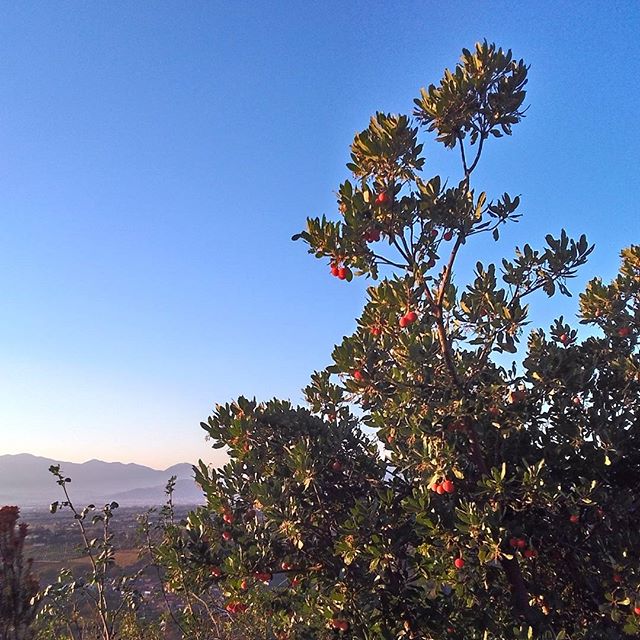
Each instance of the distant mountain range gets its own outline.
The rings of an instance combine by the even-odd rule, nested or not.
[[[63,474],[72,480],[68,487],[72,500],[80,506],[90,502],[98,505],[114,500],[124,506],[153,506],[161,504],[165,501],[164,487],[171,476],[177,476],[174,498],[175,504],[199,504],[204,502],[203,493],[195,483],[191,465],[186,463],[176,464],[164,470],[157,470],[138,464],[109,463],[94,459],[84,463],[63,462],[27,454],[0,455],[0,505],[9,504],[25,507],[45,506],[56,500],[63,500],[62,490],[49,470],[50,465],[59,465]]]

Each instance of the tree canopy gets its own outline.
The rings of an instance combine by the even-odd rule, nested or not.
[[[519,195],[490,196],[473,179],[486,144],[498,144],[523,119],[528,66],[498,46],[484,42],[464,51],[458,65],[418,95],[411,115],[376,113],[351,145],[350,177],[338,187],[335,215],[308,219],[306,229],[296,236],[343,281],[359,276],[373,279],[356,331],[335,348],[331,366],[312,375],[303,408],[277,399],[263,404],[243,398],[219,407],[203,426],[215,447],[227,447],[231,460],[218,471],[199,463],[196,476],[207,496],[207,506],[191,513],[179,540],[181,571],[187,567],[194,590],[220,589],[227,610],[236,621],[251,616],[262,623],[265,637],[283,640],[348,637],[368,639],[616,638],[640,634],[640,431],[638,420],[640,369],[637,345],[640,284],[640,246],[624,249],[620,274],[609,285],[593,279],[579,298],[578,324],[559,318],[547,329],[528,330],[529,304],[569,293],[569,282],[593,249],[585,237],[548,236],[542,248],[524,244],[496,264],[477,261],[473,281],[459,282],[454,273],[459,254],[474,251],[475,236],[490,235],[498,242],[502,227],[519,219]],[[427,174],[422,141],[428,134],[460,157],[460,177],[453,179]],[[507,367],[503,353],[512,354],[518,363]]]

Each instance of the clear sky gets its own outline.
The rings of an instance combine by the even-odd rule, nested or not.
[[[74,462],[97,458],[164,466],[180,461],[215,460],[198,426],[215,404],[243,394],[261,399],[277,396],[298,400],[311,372],[328,364],[332,346],[353,329],[367,282],[342,283],[289,238],[304,226],[304,216],[335,212],[334,188],[347,176],[348,145],[375,110],[409,112],[420,87],[439,80],[443,67],[455,65],[461,49],[487,37],[531,63],[527,116],[510,139],[494,141],[477,173],[476,184],[491,194],[522,193],[524,218],[498,245],[477,247],[470,259],[495,259],[525,241],[540,244],[546,232],[587,233],[598,249],[571,289],[577,292],[588,277],[614,275],[620,248],[638,239],[640,59],[640,4],[636,2],[503,2],[497,1],[343,2],[28,2],[1,3],[0,9],[0,453],[28,452]],[[427,172],[452,174],[458,158],[426,144]],[[541,322],[575,311],[575,297],[535,316]]]

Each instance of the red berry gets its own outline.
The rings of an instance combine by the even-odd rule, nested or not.
[[[284,561],[283,563],[282,561],[281,567],[283,571],[287,571],[291,570],[292,566],[289,562]]]
[[[355,370],[353,374],[353,378],[357,381],[360,382],[364,380],[364,374],[359,370]]]
[[[346,279],[346,276],[347,272],[346,267],[342,266],[344,267],[339,267],[338,270],[337,277],[342,280]]]
[[[338,277],[339,273],[339,268],[337,265],[333,264],[330,268],[330,271],[333,277]]]
[[[231,532],[227,531],[223,531],[222,536],[222,537],[225,541],[229,541],[232,539],[232,535]]]
[[[249,585],[248,581],[247,579],[243,579],[240,584],[241,589],[243,590],[247,590]]]
[[[579,516],[575,514],[572,514],[569,519],[572,524],[577,524],[579,521]]]
[[[223,521],[229,524],[233,523],[234,519],[233,514],[229,512],[225,512],[223,515]]]
[[[404,328],[410,324],[408,320],[406,314],[399,319],[399,326],[402,328]]]
[[[449,480],[445,480],[442,484],[442,486],[443,490],[447,493],[452,493],[455,491],[455,487],[453,481]]]
[[[493,417],[500,415],[500,410],[498,407],[494,406],[490,406],[488,410],[489,414]]]
[[[640,606],[635,606],[633,611],[635,615],[640,615]]]
[[[454,565],[457,569],[461,569],[465,566],[465,562],[463,558],[459,557],[454,560]]]
[[[272,578],[272,574],[267,572],[261,572],[257,571],[254,575],[255,575],[256,579],[266,584],[270,582]]]
[[[216,566],[212,566],[210,570],[211,575],[212,575],[215,577],[220,577],[222,574],[222,572],[220,568]]]
[[[521,549],[525,549],[527,547],[527,543],[524,539],[520,538],[517,541],[517,548]]]
[[[622,581],[622,576],[619,574],[614,574],[612,577],[613,582],[617,583],[621,583]]]
[[[340,619],[332,619],[331,621],[331,625],[334,629],[342,631],[346,631],[345,632],[349,630],[349,624],[346,620]]]
[[[333,471],[338,472],[340,472],[342,469],[342,465],[340,461],[334,461],[332,465],[332,467]]]
[[[452,239],[453,235],[453,231],[451,230],[447,230],[443,235],[443,239],[446,241],[450,241]]]
[[[631,328],[628,326],[624,326],[619,328],[617,333],[619,337],[628,337],[631,333]]]
[[[571,338],[565,333],[563,333],[560,337],[559,339],[561,343],[565,346],[566,346],[572,342]]]
[[[527,558],[532,559],[536,557],[537,557],[538,554],[536,550],[532,549],[528,549],[524,552],[524,556]]]
[[[381,191],[377,196],[375,200],[376,204],[381,205],[387,204],[389,200],[389,196],[387,195],[386,191]]]
[[[438,231],[436,229],[432,229],[430,232],[431,239],[432,238],[436,238],[438,234]]]
[[[518,544],[518,538],[514,537],[513,537],[509,539],[509,543],[511,547],[516,548],[517,548]]]
[[[370,328],[370,331],[371,335],[376,336],[377,336],[381,335],[382,331],[382,328],[379,326],[374,326]]]
[[[416,312],[414,311],[410,311],[405,314],[405,317],[408,324],[412,324],[413,323],[417,320],[418,316]]]
[[[247,610],[248,606],[245,604],[237,601],[233,601],[226,606],[226,610],[230,613],[241,613]]]
[[[296,577],[291,580],[291,586],[294,587],[298,586],[300,584],[301,580],[297,577]]]
[[[437,494],[439,495],[443,495],[445,492],[445,488],[444,490],[443,484],[438,484],[435,489]]]

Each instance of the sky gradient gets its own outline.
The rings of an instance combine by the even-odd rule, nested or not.
[[[609,278],[617,271],[619,249],[637,239],[638,132],[640,3],[634,2],[194,2],[21,2],[0,5],[0,292],[0,454],[27,452],[73,462],[96,458],[165,467],[176,462],[217,461],[198,426],[216,404],[242,394],[265,399],[276,396],[298,401],[312,371],[329,364],[332,346],[353,329],[364,298],[366,280],[345,284],[329,276],[327,267],[290,240],[308,215],[335,214],[334,189],[346,177],[349,143],[375,110],[409,113],[421,87],[438,81],[445,66],[454,67],[462,48],[487,37],[530,63],[527,116],[509,139],[493,141],[474,177],[476,185],[492,194],[522,194],[524,219],[508,231],[499,245],[481,243],[463,260],[462,273],[477,259],[494,260],[526,241],[540,245],[547,232],[586,233],[597,249],[571,288],[576,293],[594,274]],[[425,138],[426,173],[456,176],[458,157]],[[536,311],[535,322],[545,325],[556,315],[575,313],[575,297]]]

